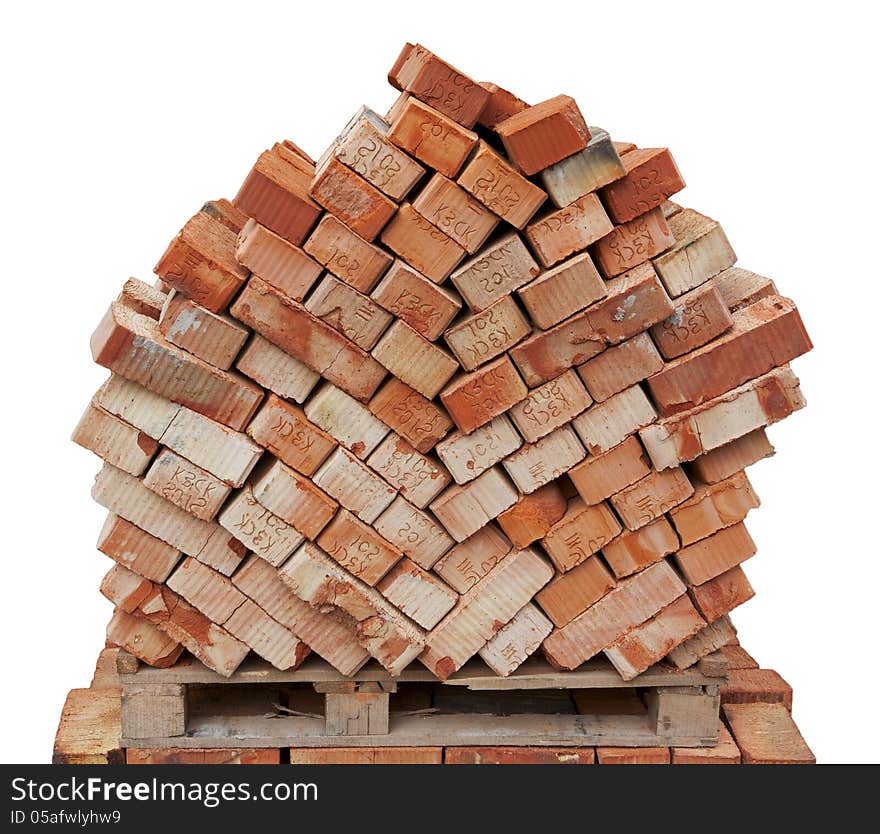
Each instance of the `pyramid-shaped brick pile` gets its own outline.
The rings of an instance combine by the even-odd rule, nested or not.
[[[296,667],[311,650],[346,675],[373,658],[395,675],[417,659],[443,680],[477,654],[499,675],[508,675],[535,651],[568,670],[603,651],[626,680],[666,657],[683,669],[731,639],[730,611],[754,595],[740,565],[756,552],[742,519],[759,502],[743,470],[773,452],[763,429],[805,405],[789,362],[812,347],[794,305],[767,279],[735,266],[736,256],[717,221],[668,200],[685,186],[668,148],[637,148],[587,124],[574,100],[564,94],[532,106],[494,84],[475,82],[421,46],[406,45],[388,76],[401,94],[384,118],[362,107],[317,163],[289,140],[261,153],[234,200],[209,201],[186,224],[158,261],[156,286],[129,279],[91,339],[94,360],[111,371],[73,435],[105,460],[92,494],[109,512],[97,547],[116,562],[100,588],[115,606],[107,637],[152,666],[171,665],[185,649],[214,670],[229,676],[251,650],[281,670]]]

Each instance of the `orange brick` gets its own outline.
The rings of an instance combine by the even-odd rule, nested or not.
[[[406,44],[388,76],[389,82],[398,89],[409,92],[421,100],[431,105],[458,123],[468,128],[474,125],[489,100],[490,91],[420,45]]]
[[[352,747],[346,748],[339,747],[335,748],[290,748],[290,762],[295,765],[338,764],[395,764],[399,765],[428,764],[441,764],[443,747]]]
[[[151,666],[165,668],[174,664],[183,652],[183,647],[151,623],[117,608],[107,626],[106,637],[111,644],[118,646]]]
[[[651,328],[651,334],[660,352],[666,360],[672,360],[706,344],[719,336],[732,326],[733,320],[726,304],[713,279],[677,298],[673,314],[662,322]]]
[[[458,362],[442,348],[427,340],[404,322],[397,319],[388,329],[372,351],[372,357],[395,376],[429,399],[434,398],[447,383],[459,367]]]
[[[727,660],[729,670],[744,669],[758,669],[759,666],[752,656],[739,645],[729,645],[722,646],[720,650],[724,655]]]
[[[729,704],[722,707],[724,716],[741,751],[743,764],[815,764],[815,757],[805,742],[790,714],[781,704]]]
[[[590,505],[599,504],[606,499],[649,474],[651,470],[650,463],[637,437],[631,436],[622,443],[599,455],[592,455],[569,471],[569,477],[583,500]]]
[[[498,223],[498,217],[481,202],[475,199],[456,183],[436,172],[411,203],[413,209],[430,223],[455,241],[470,254],[476,252],[482,245]]]
[[[384,539],[371,527],[343,508],[319,536],[317,542],[322,549],[348,571],[373,587],[404,555]]]
[[[560,208],[569,205],[586,194],[591,193],[624,175],[625,169],[618,153],[607,131],[591,126],[591,138],[586,148],[543,170],[540,175],[542,183],[554,204]]]
[[[578,367],[578,372],[593,399],[601,402],[660,371],[663,367],[663,361],[649,335],[643,332],[615,346],[609,348],[601,354]]]
[[[390,378],[367,404],[371,412],[408,441],[418,452],[427,453],[452,429],[453,423],[445,411],[397,378]]]
[[[376,471],[404,497],[421,510],[442,491],[452,480],[448,472],[434,459],[426,457],[413,448],[406,440],[392,431],[367,459],[367,464]]]
[[[167,342],[160,332],[156,321],[114,301],[91,338],[92,355],[95,362],[120,376],[142,385],[157,394],[237,430],[242,430],[256,409],[263,396],[262,389],[238,374],[218,369]]]
[[[562,627],[595,603],[616,585],[614,578],[597,556],[590,556],[571,570],[556,577],[535,596],[536,601],[557,627]]]
[[[545,654],[553,665],[563,669],[574,669],[668,605],[684,593],[685,587],[667,562],[658,562],[632,577],[623,580],[600,600],[561,629],[554,630],[543,644]]]
[[[551,165],[584,149],[591,138],[591,134],[575,101],[570,96],[560,95],[514,114],[495,126],[495,131],[500,137],[509,156],[525,174],[530,176]]]
[[[236,251],[238,261],[267,283],[297,301],[302,301],[321,273],[321,265],[306,254],[303,250],[251,219],[245,225],[239,235]]]
[[[255,499],[249,486],[245,485],[242,489],[233,494],[232,498],[225,504],[218,516],[218,523],[251,551],[270,564],[277,567],[283,563],[303,541],[303,536],[294,528],[263,506]]]
[[[508,357],[503,356],[473,372],[462,376],[454,381],[441,392],[440,398],[458,428],[466,434],[487,423],[527,396],[528,390]]]
[[[674,557],[681,573],[690,585],[700,585],[716,577],[754,555],[756,551],[756,547],[744,525],[740,522],[717,532],[706,538],[682,548]]]
[[[591,405],[591,399],[573,371],[567,371],[554,379],[530,391],[528,397],[510,409],[509,415],[526,442],[533,443],[569,422]]]
[[[692,497],[672,510],[668,513],[684,546],[702,539],[724,528],[742,521],[750,510],[759,506],[760,502],[743,470],[715,484],[697,484]]]
[[[607,765],[652,764],[670,764],[670,749],[665,747],[644,748],[612,747],[597,747],[596,752],[598,763]]]
[[[478,148],[458,178],[457,183],[488,208],[491,212],[521,230],[545,200],[547,195],[543,191],[520,174],[482,140]]]
[[[365,459],[388,434],[388,428],[364,406],[356,401],[340,389],[328,383],[324,383],[314,395],[310,397],[304,408],[306,417],[361,459]]]
[[[301,245],[320,216],[321,209],[310,197],[308,193],[310,174],[292,165],[275,152],[265,151],[260,156],[233,201],[234,207],[295,245]]]
[[[232,315],[357,399],[367,401],[375,392],[385,375],[385,369],[368,354],[324,322],[315,317],[299,304],[258,279],[253,278],[230,309]]]
[[[392,316],[370,299],[333,275],[327,274],[310,295],[305,304],[305,309],[338,331],[363,350],[371,350],[392,320]]]
[[[568,503],[568,507],[564,515],[548,532],[541,541],[543,547],[558,570],[564,572],[569,570],[582,563],[618,536],[621,530],[621,526],[607,505],[603,503],[592,506],[587,505],[579,498],[573,498]]]
[[[481,82],[481,86],[488,90],[490,95],[478,119],[478,124],[489,129],[493,129],[501,121],[527,108],[529,105],[514,94],[490,82]]]
[[[734,325],[727,333],[708,345],[670,363],[647,383],[661,414],[666,416],[688,410],[760,376],[810,350],[812,345],[795,306],[790,300],[775,296],[770,296],[734,314]]]
[[[635,531],[626,531],[607,544],[602,549],[603,556],[618,578],[623,578],[639,571],[679,549],[679,541],[673,529],[665,517],[661,517]]]
[[[280,763],[280,750],[276,748],[170,748],[137,749],[131,748],[126,750],[126,764],[131,765],[187,765],[191,764],[202,765],[235,765],[239,764],[254,765],[271,765]]]
[[[741,756],[740,751],[723,721],[719,720],[719,734],[718,743],[715,747],[699,748],[671,748],[672,764],[693,764],[701,765],[734,764],[741,764]]]
[[[521,496],[515,505],[498,515],[497,521],[515,547],[522,549],[546,535],[554,524],[562,518],[567,508],[567,503],[564,495],[556,483],[551,482],[528,495]]]
[[[619,155],[623,156],[622,155],[636,149],[637,147],[634,143],[628,142],[614,141],[613,144]]]
[[[459,595],[433,574],[423,569],[410,559],[402,558],[376,585],[377,590],[402,613],[424,628],[430,629],[437,625],[456,603]]]
[[[512,544],[494,524],[487,524],[468,538],[454,546],[434,564],[433,570],[458,592],[463,594],[488,574],[512,549]]]
[[[144,478],[144,485],[159,495],[197,518],[209,521],[218,512],[232,488],[214,476],[168,449],[163,449],[152,464]]]
[[[533,388],[556,378],[573,365],[579,364],[600,353],[605,347],[605,340],[594,331],[585,312],[577,315],[547,331],[536,333],[512,349],[510,355],[526,383]]]
[[[308,479],[277,460],[257,469],[251,483],[253,497],[270,511],[295,528],[310,540],[314,540],[331,520],[338,509],[338,504]]]
[[[248,219],[248,216],[238,209],[229,201],[225,199],[207,201],[200,210],[202,212],[221,223],[229,229],[238,234],[244,226]]]
[[[693,493],[694,489],[684,472],[678,466],[659,472],[652,472],[640,480],[611,497],[610,501],[618,515],[629,530],[636,530],[655,520],[671,509],[689,498]]]
[[[624,680],[631,680],[662,659],[673,649],[705,627],[705,623],[685,593],[649,620],[636,627],[605,650],[606,655]]]
[[[300,408],[270,394],[265,402],[247,428],[247,434],[285,463],[307,476],[312,475],[336,446],[336,441],[328,434],[310,422]]]
[[[316,171],[310,189],[312,198],[358,235],[368,242],[374,239],[395,212],[396,204],[368,182],[338,160],[336,156],[330,155]]]
[[[774,670],[754,668],[729,669],[727,683],[721,687],[721,704],[780,703],[790,712],[792,708],[793,692],[792,687]]]
[[[390,126],[376,113],[362,106],[327,152],[334,155],[342,162],[364,178],[392,200],[399,202],[425,173],[423,168],[393,145],[386,138]]]
[[[479,139],[477,134],[464,128],[440,112],[407,94],[402,94],[386,116],[391,125],[387,139],[426,165],[447,177],[455,177]]]
[[[711,622],[728,613],[754,596],[754,592],[740,566],[736,566],[700,586],[690,587],[690,595],[694,603],[707,622]]]
[[[517,290],[517,294],[528,311],[531,318],[538,327],[547,329],[606,296],[606,285],[598,273],[588,253],[582,252],[552,268]]]
[[[455,543],[449,534],[427,513],[413,506],[399,495],[374,522],[374,527],[385,539],[420,566],[429,570]]]
[[[249,272],[235,260],[236,237],[235,233],[203,212],[198,212],[186,224],[170,244],[154,269],[155,273],[168,285],[210,310],[215,312],[223,309],[241,288]]]
[[[465,371],[471,371],[488,361],[503,353],[528,335],[532,329],[530,324],[510,295],[501,298],[482,311],[462,318],[444,333],[444,339]]]
[[[604,277],[609,278],[619,275],[659,255],[675,243],[675,239],[661,211],[658,207],[626,223],[614,226],[612,231],[597,241],[591,248],[591,252],[598,267]]]
[[[621,157],[626,173],[622,178],[601,189],[601,197],[611,219],[616,223],[625,223],[659,206],[671,196],[684,188],[685,184],[680,172],[668,148],[643,148],[626,153]]]
[[[708,484],[716,483],[775,453],[763,429],[757,429],[694,459],[689,465],[689,470],[701,481]]]
[[[541,215],[526,226],[525,234],[538,259],[544,267],[548,267],[579,251],[605,238],[614,228],[596,194],[587,194],[565,207]]]
[[[369,293],[391,264],[392,258],[383,250],[360,237],[332,214],[327,214],[321,220],[304,244],[305,251],[336,276],[360,292]]]
[[[473,312],[480,312],[502,297],[512,292],[538,275],[540,269],[519,236],[514,231],[491,242],[476,256],[468,260],[452,273],[451,280]]]
[[[452,271],[465,255],[465,250],[450,237],[427,221],[408,203],[403,203],[398,211],[382,233],[381,241],[412,267],[436,283],[441,283]]]
[[[181,557],[181,553],[175,548],[113,513],[109,513],[101,531],[97,544],[98,550],[138,575],[154,582],[161,583],[165,581]]]
[[[320,379],[319,375],[293,356],[291,356],[258,334],[252,334],[251,339],[236,361],[236,369],[270,391],[282,397],[302,403]]]
[[[446,747],[444,758],[444,764],[464,764],[477,765],[482,764],[497,765],[520,764],[593,764],[595,760],[595,752],[593,747]]]
[[[437,340],[461,309],[462,302],[455,293],[434,283],[399,259],[393,264],[377,287],[372,291],[371,298],[386,310],[401,319],[422,336],[430,341]]]
[[[168,341],[222,370],[228,370],[248,338],[249,331],[230,318],[212,312],[173,290],[168,296],[159,319],[159,329]]]

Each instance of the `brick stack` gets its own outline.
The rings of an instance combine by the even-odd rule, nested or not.
[[[565,94],[531,106],[495,84],[477,83],[420,46],[406,45],[388,75],[401,94],[384,118],[362,107],[317,162],[289,140],[261,153],[234,200],[209,201],[186,224],[158,261],[156,286],[129,279],[92,337],[93,359],[111,372],[76,428],[73,439],[105,459],[92,494],[109,512],[97,546],[115,562],[100,588],[115,606],[107,637],[150,665],[171,665],[185,650],[226,676],[252,651],[282,670],[296,667],[311,650],[346,675],[373,658],[395,674],[417,659],[444,680],[477,654],[499,675],[508,675],[537,650],[560,669],[573,669],[603,651],[626,680],[665,657],[684,669],[732,638],[729,612],[754,595],[740,564],[756,553],[743,519],[758,502],[744,469],[773,452],[763,429],[805,405],[789,362],[812,347],[795,307],[769,280],[735,266],[736,256],[717,221],[669,201],[685,184],[669,150],[621,143],[586,122],[576,102]]]

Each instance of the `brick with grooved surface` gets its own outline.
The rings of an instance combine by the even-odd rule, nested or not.
[[[591,138],[586,148],[543,170],[540,175],[542,184],[556,207],[565,207],[586,194],[596,191],[603,186],[617,180],[625,174],[625,169],[617,150],[614,146],[607,131],[590,126]]]
[[[329,383],[324,383],[318,391],[309,398],[303,410],[308,419],[361,459],[366,459],[388,433],[389,429],[363,405],[338,388]]]
[[[634,531],[625,531],[602,547],[603,556],[618,578],[628,576],[641,570],[679,549],[679,541],[673,529],[665,517],[661,517]]]
[[[610,501],[618,515],[629,530],[636,530],[655,520],[671,509],[689,498],[693,494],[694,488],[680,466],[660,472],[652,471],[643,478],[612,496]]]
[[[248,338],[248,330],[228,317],[214,313],[175,291],[168,294],[159,318],[159,329],[168,341],[188,351],[221,370],[228,370]]]
[[[733,319],[714,279],[710,280],[676,299],[674,312],[667,318],[651,328],[651,335],[661,354],[668,360],[675,359],[712,341],[730,328],[733,323]]]
[[[598,601],[615,586],[616,581],[598,556],[590,556],[571,570],[557,576],[535,595],[535,600],[556,626],[561,628]]]
[[[512,544],[495,525],[490,523],[480,529],[467,539],[451,548],[434,566],[434,571],[459,593],[464,593],[475,585],[513,549]]]
[[[507,411],[512,406],[527,396],[528,390],[508,357],[502,356],[477,370],[454,379],[440,394],[440,398],[459,430],[467,434]]]
[[[625,223],[660,205],[671,196],[684,188],[685,184],[680,172],[668,148],[642,148],[625,153],[621,158],[625,169],[625,176],[603,188],[600,193],[609,215],[615,223]]]
[[[396,495],[396,490],[352,454],[338,447],[313,475],[313,482],[365,522],[371,525],[385,509],[389,506]]]
[[[462,542],[502,512],[512,506],[518,498],[517,492],[500,467],[492,467],[473,481],[463,486],[455,484],[449,487],[436,499],[430,505],[430,509],[457,542]]]
[[[605,297],[607,291],[606,284],[599,275],[588,253],[582,252],[548,270],[529,283],[517,290],[517,294],[528,311],[533,322],[542,329],[548,329],[593,303]]]
[[[429,570],[455,543],[453,539],[439,523],[428,513],[414,506],[398,495],[385,511],[374,521],[374,527],[385,539],[420,566]]]
[[[593,399],[601,402],[651,376],[663,368],[663,361],[648,333],[641,333],[609,349],[578,367],[578,372]]]
[[[397,212],[382,232],[381,239],[384,244],[416,270],[439,285],[454,269],[466,254],[465,249],[450,237],[423,217],[408,203],[403,203]]]
[[[575,432],[570,426],[566,425],[554,431],[532,444],[526,444],[503,461],[504,467],[521,492],[528,494],[562,475],[585,457],[586,453]]]
[[[566,512],[560,520],[554,524],[541,541],[545,550],[559,571],[567,571],[583,562],[610,542],[620,533],[622,527],[606,503],[590,506],[584,503],[578,496],[569,500]]]
[[[331,214],[325,214],[304,245],[304,250],[318,262],[351,287],[363,293],[369,293],[391,264],[392,259],[386,252],[362,238]]]
[[[754,591],[741,568],[737,566],[701,585],[690,588],[690,595],[695,605],[706,620],[711,623],[728,613],[754,596]]]
[[[301,475],[278,460],[273,460],[270,465],[261,464],[255,472],[251,484],[254,498],[265,507],[293,526],[308,539],[315,539],[323,528],[330,522],[339,507],[337,503],[311,482],[309,478]]]
[[[567,507],[567,502],[564,494],[556,482],[551,482],[531,493],[520,497],[516,504],[498,516],[497,522],[517,548],[524,548],[546,535],[549,531],[565,514]]]
[[[702,454],[689,464],[688,469],[701,481],[708,484],[716,483],[775,453],[763,429],[757,429],[723,445],[710,452]]]
[[[405,498],[419,508],[423,508],[441,492],[452,480],[447,471],[433,459],[422,455],[400,436],[392,432],[379,445],[367,460],[367,464],[378,473]]]
[[[741,522],[717,532],[708,537],[680,549],[675,556],[675,561],[681,573],[689,585],[699,585],[705,583],[756,554],[756,547],[744,524]]]
[[[590,454],[595,455],[606,452],[640,429],[654,422],[656,418],[656,412],[640,386],[635,385],[610,397],[602,403],[595,403],[571,422]]]
[[[815,757],[805,742],[791,716],[784,706],[777,704],[729,704],[722,707],[724,716],[741,751],[743,764],[815,764]]]
[[[750,510],[759,506],[760,502],[743,470],[715,484],[696,484],[694,495],[685,502],[670,511],[669,516],[684,546],[704,538],[724,528],[742,521]]]
[[[569,477],[581,497],[589,504],[597,504],[649,474],[651,470],[649,461],[637,437],[631,436],[620,444],[601,454],[588,457],[569,471]]]
[[[447,351],[426,339],[402,321],[397,320],[387,330],[372,351],[372,356],[383,366],[395,376],[430,400],[435,397],[458,369],[459,364]]]
[[[387,381],[368,403],[369,410],[388,426],[397,432],[422,453],[428,452],[446,435],[453,425],[445,411],[397,378],[392,377]]]
[[[659,255],[676,243],[675,238],[660,209],[656,208],[628,222],[617,225],[591,247],[592,256],[603,277],[610,278],[619,275]]]
[[[238,371],[280,397],[291,399],[299,403],[303,403],[321,376],[309,368],[298,359],[288,354],[258,334],[253,333],[249,342],[236,361]]]
[[[540,263],[545,267],[549,267],[599,241],[612,232],[613,227],[596,194],[587,194],[564,208],[541,214],[526,226],[525,234]]]
[[[423,569],[410,559],[403,558],[377,583],[376,588],[403,613],[425,629],[431,629],[445,616],[458,600],[458,594],[433,574]]]
[[[72,441],[93,452],[111,464],[135,476],[140,475],[146,470],[158,448],[158,443],[143,432],[111,413],[96,405],[93,400],[86,409],[71,436]]]
[[[456,482],[462,484],[471,481],[519,448],[523,441],[511,423],[507,415],[502,414],[466,435],[458,431],[451,434],[436,446],[436,452]]]
[[[501,298],[479,313],[467,316],[457,322],[444,333],[444,339],[465,371],[471,371],[503,353],[527,336],[532,330],[531,325],[510,295]]]

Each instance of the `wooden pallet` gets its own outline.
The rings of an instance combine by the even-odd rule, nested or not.
[[[230,678],[223,678],[189,657],[164,670],[143,665],[122,651],[116,659],[122,688],[122,748],[408,747],[493,745],[524,746],[708,747],[718,743],[719,689],[726,682],[727,662],[721,653],[712,654],[687,671],[659,663],[632,681],[624,681],[604,657],[597,657],[571,672],[557,672],[543,659],[531,658],[509,677],[498,677],[480,660],[473,660],[442,684],[426,668],[410,668],[394,679],[376,663],[370,663],[353,676],[345,678],[318,657],[310,657],[295,671],[280,672],[261,660],[249,657]]]

